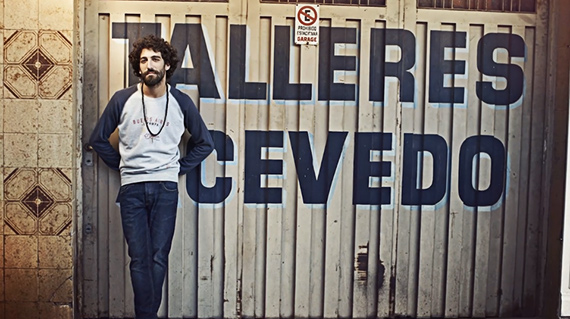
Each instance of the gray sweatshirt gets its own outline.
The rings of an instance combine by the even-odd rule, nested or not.
[[[150,181],[169,181],[178,182],[178,174],[186,174],[202,162],[213,150],[213,140],[192,100],[184,93],[175,88],[168,86],[169,99],[167,117],[162,130],[159,135],[154,137],[148,132],[147,127],[155,134],[159,132],[165,119],[166,100],[166,94],[158,98],[144,97],[146,112],[146,124],[143,112],[141,86],[138,84],[116,92],[108,103],[90,138],[90,144],[102,159],[111,169],[120,170],[121,178],[121,185]],[[181,158],[178,146],[186,128],[191,135],[191,147],[185,156]],[[117,127],[119,132],[119,153],[112,147],[108,139]]]

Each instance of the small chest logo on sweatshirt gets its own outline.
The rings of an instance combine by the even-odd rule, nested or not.
[[[161,140],[160,136],[161,135],[153,136],[149,133],[148,132],[144,134],[144,138],[148,140],[150,140],[154,143],[155,141],[160,142]]]
[[[149,126],[155,126],[159,127],[163,125],[164,119],[162,118],[151,117],[147,117],[147,122]],[[133,120],[133,124],[145,125],[145,122],[143,117],[136,119]],[[168,127],[170,123],[170,122],[167,121],[165,125],[163,126]]]

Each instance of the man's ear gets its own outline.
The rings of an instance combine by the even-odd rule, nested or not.
[[[168,64],[165,65],[165,70],[169,70],[170,69],[170,65]]]

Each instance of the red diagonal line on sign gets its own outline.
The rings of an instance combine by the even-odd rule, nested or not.
[[[314,17],[304,11],[304,8],[301,8],[300,12],[299,10],[299,13],[307,18],[311,21],[306,24],[302,22],[301,23],[305,25],[309,25],[313,24],[316,20],[316,15]],[[312,11],[313,12],[316,14],[316,12],[311,8],[309,7]]]
[[[301,11],[301,14],[307,18],[312,21],[314,21],[316,17],[314,17],[307,13],[303,11]]]

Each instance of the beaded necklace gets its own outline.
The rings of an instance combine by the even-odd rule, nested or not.
[[[168,85],[166,85],[167,90],[166,91],[166,105],[164,119],[162,123],[162,125],[158,132],[156,134],[151,131],[149,126],[148,123],[146,113],[146,108],[144,100],[144,82],[141,82],[141,95],[143,107],[143,114],[145,123],[147,130],[152,137],[154,142],[154,137],[158,136],[160,134],[164,127],[166,122],[168,111],[169,102],[169,98]]]

